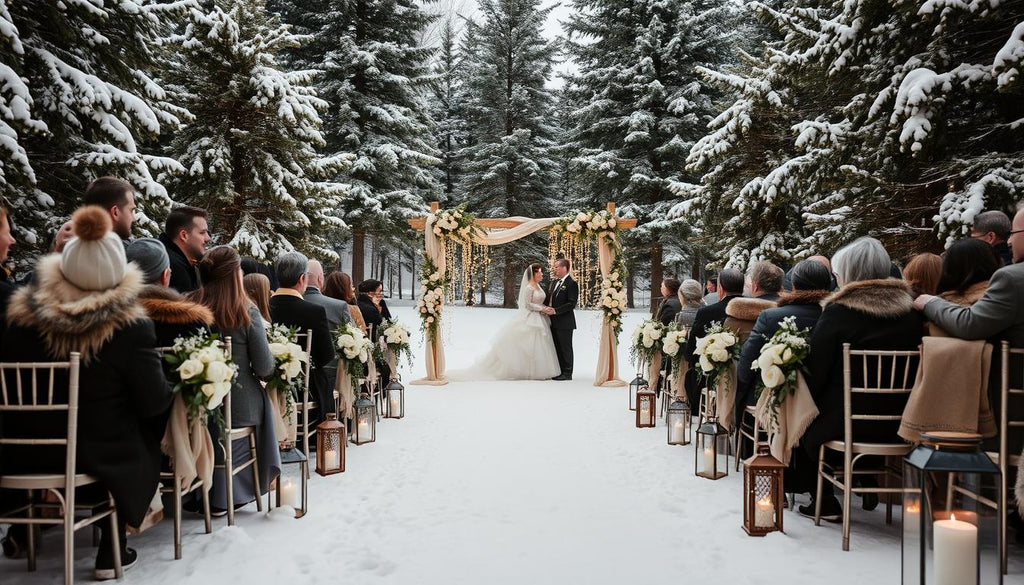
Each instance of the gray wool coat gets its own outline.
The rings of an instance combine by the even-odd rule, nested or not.
[[[232,423],[233,427],[249,427],[259,425],[263,419],[264,402],[262,394],[266,392],[258,379],[268,377],[273,373],[275,364],[271,353],[262,319],[258,309],[254,306],[250,306],[249,311],[251,321],[248,328],[223,331],[222,335],[231,337],[233,361],[238,367],[238,374],[232,390],[231,404]]]

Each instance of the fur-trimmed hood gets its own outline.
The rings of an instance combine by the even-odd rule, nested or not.
[[[821,290],[795,290],[790,292],[781,293],[777,306],[815,304],[819,304],[831,294],[831,291]]]
[[[878,279],[861,281],[850,283],[825,299],[823,305],[835,304],[843,306],[876,318],[891,319],[903,316],[913,311],[913,298],[910,285],[906,281],[895,279]]]
[[[133,264],[129,264],[123,280],[116,287],[103,291],[86,291],[78,288],[66,279],[61,269],[61,256],[56,253],[40,258],[37,264],[35,282],[30,286],[22,288],[13,295],[8,308],[7,319],[9,324],[33,329],[39,332],[45,343],[48,354],[63,360],[72,351],[81,352],[83,361],[91,360],[119,329],[135,321],[145,319],[147,314],[137,300],[142,284],[142,274]]]
[[[736,319],[747,321],[755,321],[761,312],[766,309],[776,307],[778,302],[754,297],[740,297],[734,299],[727,305],[726,310],[727,316]]]
[[[943,299],[961,306],[971,306],[981,299],[990,284],[988,280],[976,283],[970,286],[964,292],[952,291],[948,291],[938,295]]]
[[[214,320],[212,313],[209,308],[187,299],[172,289],[153,285],[145,285],[139,293],[139,301],[150,318],[155,322],[182,325],[201,323],[212,327]]]

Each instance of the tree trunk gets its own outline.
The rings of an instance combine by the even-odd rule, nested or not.
[[[357,285],[364,280],[365,248],[365,232],[361,229],[356,228],[353,232],[352,249],[353,258],[352,265],[352,281],[356,287]]]
[[[399,297],[400,301],[404,299],[403,282],[403,266],[401,260],[401,256],[402,254],[400,250],[398,253],[399,262],[398,260],[398,272],[397,276]]]
[[[701,264],[699,256],[695,252],[694,254],[693,263],[691,273],[691,278],[703,284],[703,280],[701,277]]]
[[[511,252],[505,254],[505,260],[503,270],[503,307],[508,308],[515,308],[518,297],[516,290],[517,281],[516,279],[517,273],[515,264],[516,258]]]
[[[632,265],[627,268],[630,276],[625,281],[627,300],[627,307],[631,309],[635,308],[634,293],[634,271]]]
[[[663,252],[660,242],[651,246],[651,277],[650,284],[651,290],[650,301],[650,307],[652,315],[656,311],[662,299],[661,294],[661,285],[663,278],[662,256]]]
[[[411,256],[410,271],[411,277],[410,277],[412,286],[411,287],[411,293],[410,297],[412,301],[416,299],[417,286],[416,271],[416,253],[412,251]]]
[[[482,285],[481,284],[480,291],[480,298],[479,305],[481,306],[485,306],[486,304],[486,286]]]

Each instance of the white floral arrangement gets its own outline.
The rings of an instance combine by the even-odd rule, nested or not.
[[[797,386],[797,377],[803,367],[803,361],[809,353],[809,340],[810,330],[806,328],[801,330],[797,328],[794,316],[783,318],[779,328],[762,348],[758,357],[751,365],[751,369],[761,373],[756,383],[758,399],[764,391],[770,392],[769,404],[773,424],[777,424],[778,410],[788,395],[795,393]]]
[[[626,310],[627,300],[625,290],[621,281],[619,272],[614,271],[606,278],[602,279],[598,304],[608,322],[614,329],[616,336],[621,332],[621,315]]]
[[[176,339],[171,351],[163,357],[179,378],[173,388],[173,392],[180,392],[188,411],[189,420],[205,416],[210,412],[216,412],[230,391],[238,369],[231,357],[220,345],[217,335],[204,330],[191,336]],[[219,422],[222,417],[216,415]]]
[[[717,322],[713,322],[706,331],[706,335],[697,339],[695,349],[699,366],[698,374],[706,381],[706,388],[715,389],[722,376],[730,374],[732,364],[739,354],[741,348],[738,334]]]
[[[634,331],[632,338],[631,351],[631,357],[635,363],[641,357],[643,362],[650,363],[654,356],[661,351],[666,330],[665,326],[657,319],[650,319],[640,324]]]
[[[428,258],[424,257],[423,274],[419,291],[420,295],[416,308],[421,320],[421,327],[426,333],[429,339],[433,340],[436,336],[444,301],[444,289],[446,284],[439,271]]]
[[[465,213],[464,208],[461,206],[452,210],[439,210],[434,213],[433,233],[440,238],[447,238],[465,242],[472,241],[472,236],[482,231],[475,223],[475,217],[471,214]]]
[[[682,348],[687,343],[687,335],[686,331],[671,326],[666,332],[663,340],[662,349],[663,353],[668,356],[673,358],[677,356]]]
[[[350,377],[354,393],[358,393],[359,380],[366,376],[366,366],[372,356],[373,348],[373,343],[355,323],[347,323],[342,325],[336,330],[334,338],[339,369],[343,367]]]
[[[617,230],[617,221],[614,215],[605,210],[597,211],[587,210],[569,213],[554,223],[551,229],[555,231],[564,231],[571,234],[578,234],[584,236],[594,235],[600,232]]]
[[[413,357],[410,342],[410,332],[408,328],[398,320],[385,320],[380,330],[380,339],[395,356],[396,363],[404,357],[411,369]]]
[[[300,388],[304,381],[304,373],[303,364],[308,363],[309,359],[308,355],[297,342],[298,329],[276,324],[267,330],[267,335],[270,351],[275,361],[275,373],[267,383],[267,390],[277,392],[285,398],[285,416],[289,416],[292,412],[293,402],[293,390]]]

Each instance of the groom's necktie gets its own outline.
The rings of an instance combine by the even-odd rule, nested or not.
[[[549,296],[549,306],[553,306],[554,297],[559,290],[562,283],[562,279],[558,279],[553,285],[551,293]]]

